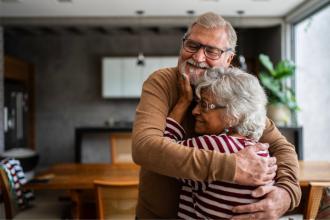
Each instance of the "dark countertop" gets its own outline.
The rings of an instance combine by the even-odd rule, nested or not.
[[[90,126],[76,127],[75,130],[75,161],[78,163],[82,162],[81,161],[81,152],[82,138],[84,134],[92,133],[96,133],[109,132],[107,133],[116,132],[131,132],[132,130],[132,125],[133,123],[116,123],[112,126],[106,126],[108,125],[100,126]]]
[[[94,126],[96,127],[76,127],[76,132],[110,132],[127,131],[132,131],[132,127],[126,127],[120,126],[122,127],[108,126],[98,126],[100,127]]]
[[[133,126],[133,122],[131,121],[117,121],[112,124],[114,125],[108,125],[110,124],[106,122],[103,126],[90,126],[76,127],[76,132],[108,132],[127,131],[131,131]]]

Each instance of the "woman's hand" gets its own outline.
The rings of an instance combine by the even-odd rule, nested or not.
[[[179,94],[179,98],[176,104],[170,113],[169,116],[177,122],[181,124],[182,121],[193,99],[193,92],[192,88],[190,84],[189,77],[187,74],[183,73],[179,73],[178,80]]]
[[[190,84],[189,75],[185,73],[180,73],[179,80],[179,97],[180,95],[178,102],[184,103],[190,105],[190,104],[193,99],[193,92],[192,88]]]

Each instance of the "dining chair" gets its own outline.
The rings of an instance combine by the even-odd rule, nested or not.
[[[330,182],[312,182],[309,184],[310,189],[309,192],[307,205],[306,210],[304,215],[304,219],[316,219],[319,212],[319,210],[322,199],[326,199],[324,198],[322,198],[323,192],[326,187],[330,187]],[[330,218],[330,216],[326,217],[329,218]]]
[[[132,153],[131,149],[132,143],[131,136],[131,132],[114,132],[116,133],[111,133],[110,138],[111,158],[112,164],[122,164],[124,163],[129,164],[133,164]]]
[[[100,220],[107,219],[135,219],[135,210],[137,202],[138,194],[138,181],[113,181],[99,180],[95,180],[94,182],[95,194],[96,192],[97,213]]]
[[[299,213],[290,215],[283,216],[278,220],[294,220],[313,219],[317,219],[320,209],[320,205],[323,198],[322,199],[323,192],[326,187],[330,187],[330,182],[310,182],[308,187],[308,191],[307,195],[306,204],[302,204],[304,208],[304,209],[303,213]],[[329,219],[329,215],[328,217],[325,219]],[[323,219],[325,218],[320,218]]]
[[[9,179],[5,170],[0,168],[0,187],[4,204],[5,215],[5,219],[18,219],[16,220],[23,219],[58,219],[62,217],[62,211],[65,207],[64,208],[64,204],[60,204],[56,197],[52,197],[48,192],[44,198],[39,198],[36,196],[35,200],[31,206],[23,209],[20,209],[17,205],[16,196],[12,192],[10,184]]]

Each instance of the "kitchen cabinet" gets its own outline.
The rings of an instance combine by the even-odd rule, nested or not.
[[[5,151],[16,147],[35,149],[35,124],[34,101],[34,69],[32,64],[14,57],[6,55],[4,61],[4,97],[5,101],[4,106],[4,123],[5,145]]]
[[[178,58],[173,56],[174,57],[145,57],[145,65],[141,66],[137,65],[137,57],[106,57],[102,59],[102,98],[136,98],[140,97],[142,87],[143,83],[148,77],[152,73],[156,70],[165,67],[173,67],[177,65]]]

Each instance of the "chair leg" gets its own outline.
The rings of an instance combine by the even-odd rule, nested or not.
[[[308,201],[305,213],[304,215],[305,219],[315,219],[317,215],[320,205],[322,197],[324,186],[320,185],[315,185],[311,184],[310,186],[310,190],[308,198]]]
[[[73,219],[81,219],[81,210],[82,202],[81,200],[79,191],[75,190],[70,190],[70,196],[74,204],[74,206],[72,210],[72,215]]]

